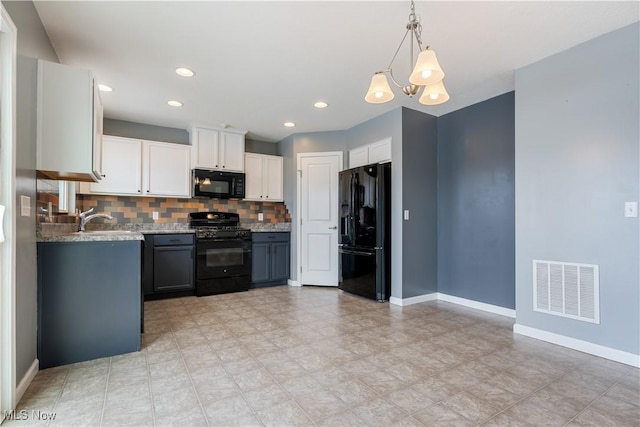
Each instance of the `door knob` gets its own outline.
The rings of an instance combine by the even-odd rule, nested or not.
[[[337,230],[337,226],[332,226],[334,227],[328,227],[328,228],[333,230]]]

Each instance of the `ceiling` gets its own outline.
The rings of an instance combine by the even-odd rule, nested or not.
[[[409,12],[409,1],[296,1],[138,1],[33,1],[61,63],[92,69],[99,83],[111,85],[115,91],[102,94],[105,117],[184,129],[190,124],[224,125],[249,131],[248,138],[276,142],[293,133],[347,129],[399,106],[403,106],[438,116],[515,89],[513,70],[639,20],[639,1],[506,2],[418,1],[415,9],[423,24],[422,41],[437,52],[451,100],[443,105],[427,107],[395,90],[396,98],[387,104],[368,105],[363,99],[373,72],[387,67],[404,34]],[[394,63],[394,76],[404,82],[409,74],[409,48],[405,46]],[[189,79],[177,76],[173,70],[181,65],[193,69],[197,75]],[[320,110],[312,107],[315,101],[325,100],[330,107]],[[167,101],[174,99],[185,103],[181,108],[167,106]],[[284,128],[285,121],[296,122],[296,128]]]

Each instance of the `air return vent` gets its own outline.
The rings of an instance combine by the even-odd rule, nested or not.
[[[533,260],[534,310],[584,321],[599,324],[599,280],[598,265],[581,264],[551,261]]]

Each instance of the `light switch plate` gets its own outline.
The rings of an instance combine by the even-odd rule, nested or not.
[[[31,214],[31,198],[28,196],[21,195],[20,197],[21,207],[21,216],[25,217],[29,217]]]
[[[624,217],[634,218],[638,216],[638,203],[636,202],[625,202],[624,211]]]
[[[409,211],[410,210],[406,209],[404,211],[404,220],[409,220]]]
[[[159,218],[159,213],[157,211],[153,211],[152,215],[152,219],[154,220],[158,220]]]
[[[263,213],[258,213],[258,221],[262,221],[264,220],[264,216]]]

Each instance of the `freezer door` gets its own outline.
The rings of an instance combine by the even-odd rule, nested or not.
[[[341,281],[339,287],[344,291],[371,299],[378,299],[377,284],[377,251],[368,249],[345,247],[340,248],[341,276]]]

